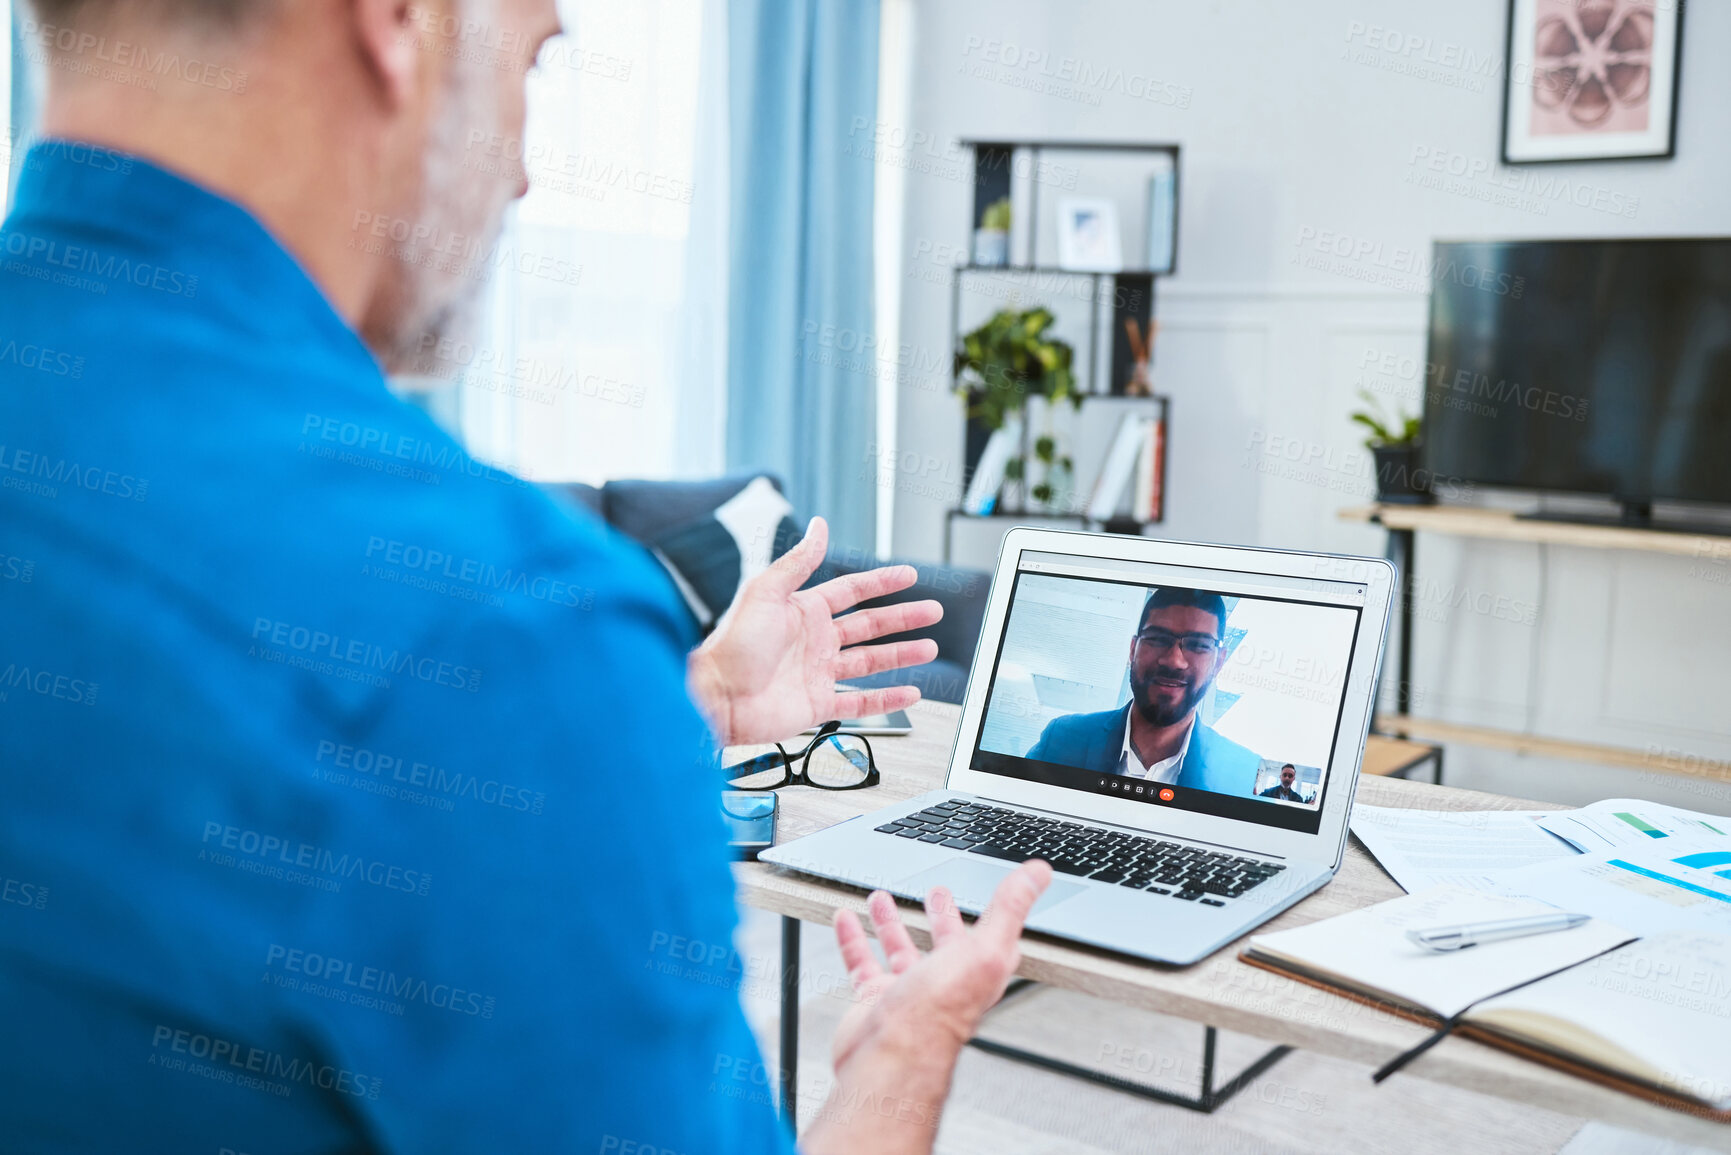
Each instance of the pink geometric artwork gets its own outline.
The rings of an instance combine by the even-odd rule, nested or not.
[[[1655,35],[1654,0],[1536,0],[1529,133],[1533,138],[1646,131],[1650,125]]]

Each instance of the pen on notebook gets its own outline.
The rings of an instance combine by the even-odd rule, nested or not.
[[[1422,929],[1410,929],[1405,933],[1408,939],[1418,945],[1434,951],[1451,951],[1486,943],[1569,929],[1590,921],[1590,914],[1558,912],[1550,914]]]

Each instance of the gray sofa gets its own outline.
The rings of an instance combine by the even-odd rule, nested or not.
[[[913,684],[926,698],[959,704],[980,635],[990,579],[987,573],[913,562],[920,578],[915,586],[899,594],[866,603],[866,607],[929,598],[943,604],[944,618],[933,627],[894,636],[886,641],[928,637],[938,642],[938,659],[928,665],[854,680],[857,685]],[[647,545],[711,514],[761,474],[749,474],[695,482],[624,480],[609,482],[599,488],[580,484],[549,486],[556,497],[582,505],[631,538]],[[808,584],[881,565],[880,561],[835,550]],[[779,534],[775,543],[777,556],[797,540],[797,531]],[[779,491],[779,479],[768,477]]]

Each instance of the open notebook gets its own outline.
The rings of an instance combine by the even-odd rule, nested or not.
[[[1492,1042],[1507,1041],[1635,1082],[1654,1091],[1704,1105],[1718,1113],[1731,1112],[1731,937],[1679,930],[1640,940],[1531,986],[1486,1000],[1469,1011],[1465,1019],[1473,1035]]]
[[[1245,961],[1359,998],[1430,1024],[1460,1016],[1461,1031],[1482,1041],[1670,1102],[1716,1112],[1731,1112],[1731,938],[1684,931],[1637,941],[1622,929],[1597,918],[1574,929],[1485,944],[1456,952],[1431,952],[1406,940],[1406,929],[1543,914],[1556,909],[1534,900],[1491,895],[1453,886],[1439,886],[1332,919],[1252,938],[1242,957]]]

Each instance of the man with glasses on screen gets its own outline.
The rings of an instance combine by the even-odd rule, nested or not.
[[[1259,797],[1303,803],[1310,803],[1312,796],[1304,794],[1296,788],[1297,770],[1293,764],[1287,763],[1281,767],[1279,782],[1262,791]]]
[[[1176,587],[1159,587],[1149,592],[1130,644],[1128,674],[1131,699],[1126,705],[1106,711],[1062,716],[1048,723],[1027,758],[1190,789],[1250,798],[1261,758],[1247,748],[1224,737],[1197,718],[1197,709],[1219,674],[1227,612],[1218,594]]]
[[[716,744],[781,740],[816,722],[911,705],[911,688],[841,694],[836,681],[932,659],[932,642],[862,644],[936,621],[934,602],[844,612],[914,582],[908,567],[803,588],[825,554],[824,526],[745,588],[701,648],[675,591],[649,554],[507,473],[484,466],[388,389],[384,373],[451,335],[485,269],[523,256],[495,251],[503,212],[528,176],[494,156],[521,156],[527,70],[561,21],[551,0],[33,0],[21,28],[47,84],[39,128],[0,245],[0,528],[0,763],[0,1024],[0,1146],[8,1152],[772,1152],[791,1146],[764,1093],[775,1084],[741,1013],[739,986],[773,968],[732,953],[736,914],[719,807]],[[1021,922],[1051,875],[1034,862],[1010,874],[991,913],[970,930],[941,893],[931,905],[932,952],[920,955],[884,893],[868,900],[885,966],[852,912],[837,917],[841,955],[861,998],[835,1029],[829,1103],[805,1102],[807,1152],[927,1153],[958,1053],[1016,968]]]

